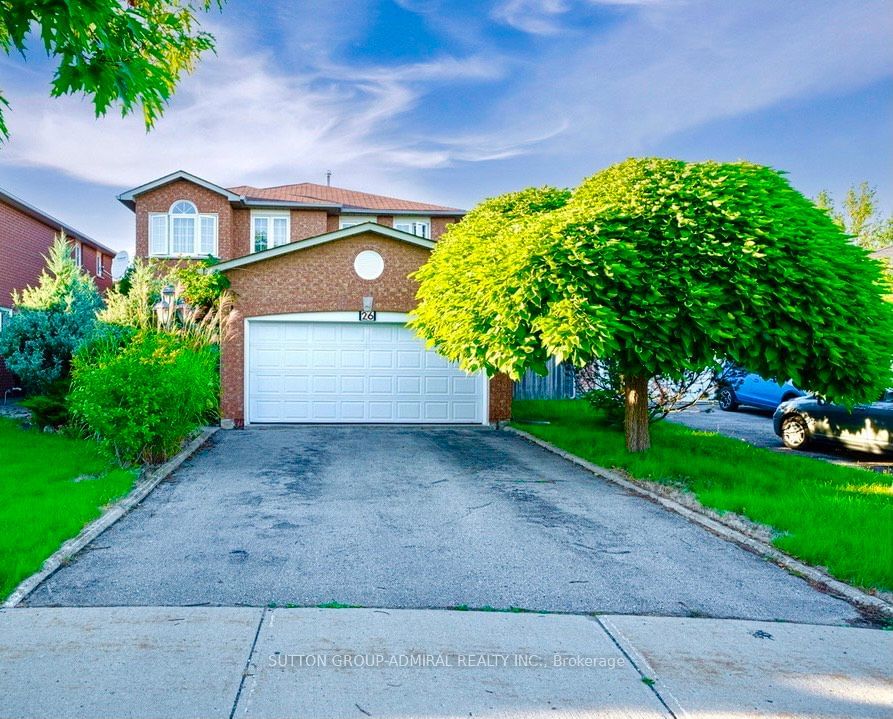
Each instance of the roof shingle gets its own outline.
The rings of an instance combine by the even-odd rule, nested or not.
[[[417,202],[336,187],[311,183],[300,183],[266,188],[258,188],[246,185],[228,188],[231,192],[239,194],[251,199],[276,200],[314,204],[329,204],[350,209],[422,211],[463,213],[461,209],[428,203]]]

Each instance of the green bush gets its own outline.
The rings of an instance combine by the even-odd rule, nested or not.
[[[155,331],[140,331],[122,346],[121,338],[114,336],[103,342],[93,343],[75,356],[69,402],[72,417],[105,445],[124,463],[161,461],[177,451],[186,437],[200,425],[213,418],[217,410],[219,385],[217,346],[201,347],[175,334]]]
[[[42,429],[46,427],[60,427],[68,423],[69,415],[67,397],[70,387],[70,378],[63,378],[57,380],[45,387],[43,394],[30,396],[22,401],[21,405],[30,411],[32,424],[38,428]]]
[[[33,393],[48,393],[53,384],[68,378],[72,355],[93,333],[96,320],[96,311],[101,305],[102,300],[92,280],[71,258],[71,247],[61,234],[50,248],[45,271],[41,275],[37,287],[28,287],[21,294],[15,293],[13,299],[17,311],[8,319],[0,337],[0,353],[10,371],[17,375],[26,390]]]

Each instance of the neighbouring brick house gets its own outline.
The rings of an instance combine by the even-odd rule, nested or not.
[[[213,256],[221,261],[214,269],[227,275],[235,301],[229,329],[221,348],[221,416],[224,426],[280,422],[485,423],[509,418],[513,382],[504,376],[467,375],[428,348],[405,325],[414,306],[417,283],[407,276],[421,266],[448,225],[462,218],[463,210],[308,183],[262,188],[243,186],[224,188],[180,170],[121,194],[118,199],[134,211],[136,218],[136,256],[174,262]]]
[[[0,332],[4,319],[11,313],[13,292],[36,285],[45,264],[45,257],[56,235],[64,232],[72,246],[75,258],[103,292],[112,285],[111,270],[112,262],[115,252],[23,200],[0,188]],[[14,378],[0,358],[0,394],[14,385]]]

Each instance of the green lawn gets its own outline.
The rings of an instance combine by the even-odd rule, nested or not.
[[[8,596],[19,582],[39,569],[46,558],[59,548],[64,541],[78,534],[85,524],[99,516],[102,506],[128,492],[134,484],[136,472],[119,468],[91,441],[72,439],[58,435],[22,430],[16,422],[0,418],[0,601]]]
[[[893,490],[889,476],[859,469],[834,465],[820,460],[780,454],[712,433],[701,432],[664,421],[652,426],[652,449],[644,454],[627,454],[622,430],[604,425],[599,415],[583,400],[551,401],[515,401],[514,406],[515,426],[602,467],[621,468],[636,478],[684,487],[695,494],[701,503],[716,510],[736,512],[777,530],[776,547],[813,565],[824,566],[834,576],[862,587],[893,590]],[[525,420],[548,420],[550,424],[526,424]]]

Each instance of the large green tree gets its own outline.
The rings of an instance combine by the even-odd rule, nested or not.
[[[85,2],[72,2],[68,0],[0,0],[0,51],[26,54],[29,38],[34,38],[57,63],[50,94],[55,97],[80,92],[91,97],[98,117],[114,106],[120,106],[123,116],[141,108],[147,129],[151,127],[162,112],[182,74],[192,70],[201,53],[214,48],[214,36],[199,29],[198,14],[223,4],[224,0],[92,0]],[[2,108],[9,104],[0,92],[0,141],[8,136]]]
[[[634,159],[615,165],[589,178],[571,193],[551,188],[530,189],[485,201],[446,233],[416,276],[420,283],[414,328],[429,342],[468,371],[502,371],[517,379],[527,369],[543,371],[550,355],[580,366],[594,359],[610,359],[623,373],[627,448],[636,452],[649,448],[647,383],[650,376],[674,377],[728,358],[766,376],[784,377],[842,402],[870,399],[890,382],[893,353],[893,308],[881,298],[885,290],[880,264],[869,259],[865,250],[853,244],[829,216],[793,188],[779,171],[747,163],[692,163],[661,159]]]
[[[893,215],[883,217],[877,202],[877,190],[866,182],[862,182],[858,187],[854,185],[849,188],[839,209],[828,191],[823,189],[816,198],[816,206],[826,210],[842,230],[852,237],[854,242],[867,249],[873,251],[893,245]]]

